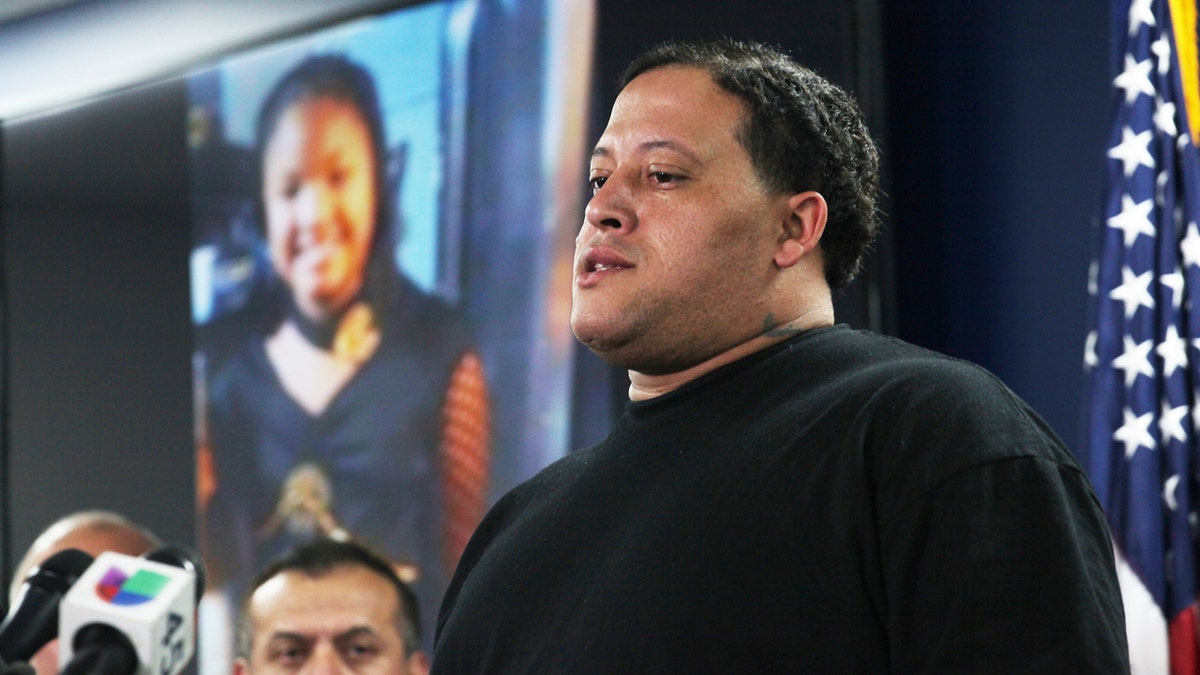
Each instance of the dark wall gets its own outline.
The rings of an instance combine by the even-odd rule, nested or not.
[[[899,336],[909,340],[987,366],[1037,409],[1073,449],[1079,442],[1083,346],[1087,330],[1087,271],[1092,252],[1092,221],[1097,215],[1107,132],[1110,84],[1107,10],[1090,1],[1027,2],[931,0],[886,3],[884,15],[890,135],[893,174],[891,227],[894,233]]]
[[[0,218],[3,228],[3,280],[7,306],[6,331],[7,408],[3,423],[9,473],[4,497],[14,559],[53,518],[78,509],[100,505],[127,513],[170,541],[193,542],[194,477],[191,414],[191,335],[188,281],[188,228],[184,90],[172,81],[5,125]]]

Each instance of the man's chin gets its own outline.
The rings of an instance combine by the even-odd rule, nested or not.
[[[647,374],[658,374],[670,371],[671,366],[659,363],[658,359],[648,357],[634,340],[626,339],[618,339],[608,335],[600,335],[576,332],[576,338],[591,351],[607,363],[615,367]]]
[[[599,357],[612,364],[623,367],[617,360],[622,349],[627,342],[614,338],[611,331],[603,330],[597,327],[572,320],[572,330],[576,339]]]
[[[674,372],[679,368],[678,360],[669,346],[662,344],[656,339],[650,326],[643,323],[628,321],[618,322],[612,317],[627,318],[628,314],[607,314],[602,317],[591,314],[576,313],[572,316],[571,327],[577,340],[602,359],[613,366],[646,374],[662,374]]]

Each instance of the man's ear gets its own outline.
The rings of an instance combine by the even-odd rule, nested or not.
[[[804,255],[815,250],[824,231],[828,214],[827,204],[822,195],[813,190],[792,195],[787,199],[782,226],[774,257],[775,263],[781,268],[789,268],[798,263]]]
[[[426,652],[418,650],[409,655],[408,660],[408,668],[407,675],[429,675],[431,665],[429,657]]]
[[[234,659],[232,671],[234,675],[248,675],[251,673],[247,660],[242,657],[238,657]]]

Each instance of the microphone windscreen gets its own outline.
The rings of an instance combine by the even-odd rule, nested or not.
[[[0,624],[0,663],[10,663],[27,660],[46,644],[57,636],[61,601],[69,590],[89,568],[93,557],[77,549],[67,549],[55,553],[33,569],[23,582],[12,607]]]
[[[97,623],[82,628],[74,635],[72,647],[75,651],[73,657],[61,671],[59,675],[136,675],[140,665],[136,649],[125,635],[111,626]]]
[[[32,569],[25,582],[59,593],[65,593],[89,567],[93,560],[92,556],[78,549],[65,549],[50,556],[39,565]]]
[[[197,604],[203,595],[206,579],[206,569],[200,556],[187,547],[175,544],[166,544],[158,547],[142,555],[144,559],[181,568],[192,573],[195,578],[195,599]]]

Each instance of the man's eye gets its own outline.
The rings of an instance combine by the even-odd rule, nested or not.
[[[650,180],[659,184],[670,184],[676,181],[678,177],[675,175],[670,173],[659,171],[650,173]]]
[[[372,659],[378,652],[375,645],[368,643],[355,643],[347,646],[345,650],[345,655],[347,662],[354,663],[358,663]]]
[[[598,176],[590,179],[589,183],[593,191],[593,193],[597,191],[605,184],[607,180],[607,176]]]
[[[284,646],[276,649],[271,653],[271,661],[278,664],[291,667],[297,666],[303,663],[305,658],[305,652],[300,646]]]

